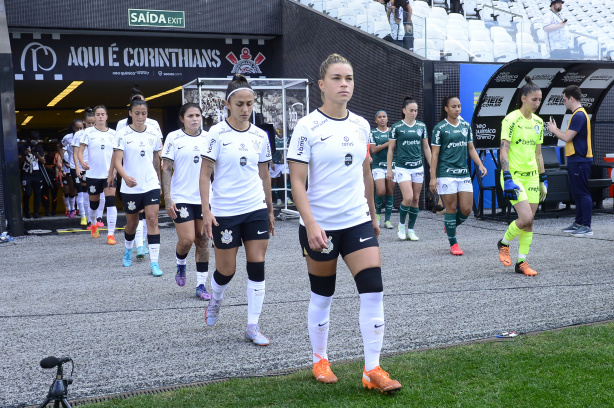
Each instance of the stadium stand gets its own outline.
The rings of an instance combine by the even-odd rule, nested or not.
[[[543,29],[544,14],[550,12],[548,1],[523,0],[512,1],[492,0],[462,1],[462,13],[449,13],[449,2],[445,0],[432,0],[432,5],[422,0],[410,0],[413,14],[407,31],[413,33],[415,52],[428,59],[458,61],[506,62],[517,58],[530,59],[550,58],[546,35]],[[567,18],[572,38],[572,55],[573,59],[596,60],[614,60],[614,14],[610,12],[614,7],[614,0],[567,0],[562,14]],[[341,21],[381,38],[386,37],[390,32],[385,6],[377,0],[299,0],[300,2]]]

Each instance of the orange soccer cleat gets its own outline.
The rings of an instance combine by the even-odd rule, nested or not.
[[[450,249],[451,254],[456,255],[454,256],[459,256],[463,255],[463,251],[462,251],[457,243],[453,245],[452,245]]]
[[[330,362],[326,359],[321,358],[318,362],[313,364],[313,369],[312,371],[316,381],[328,384],[337,383],[337,378],[332,371]],[[319,357],[318,355],[315,356]]]
[[[363,371],[363,376],[362,381],[363,387],[370,389],[374,388],[385,394],[397,391],[401,389],[402,385],[398,381],[390,379],[390,375],[379,366],[377,367],[369,371]]]
[[[499,250],[499,259],[501,263],[505,266],[510,266],[511,264],[510,250],[509,245],[507,245],[503,244],[501,240],[497,242],[497,246]]]
[[[523,274],[527,276],[536,276],[537,272],[531,268],[530,268],[529,264],[525,261],[524,261],[517,263],[515,266],[515,272],[518,273]]]
[[[108,245],[115,245],[117,243],[115,238],[114,235],[108,235],[107,237],[107,241]]]

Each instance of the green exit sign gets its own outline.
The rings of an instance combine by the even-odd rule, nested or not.
[[[169,27],[178,28],[185,28],[185,16],[184,11],[156,10],[134,9],[129,9],[129,26]]]

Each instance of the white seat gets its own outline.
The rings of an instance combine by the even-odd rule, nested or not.
[[[337,18],[341,19],[344,16],[351,16],[355,18],[356,18],[356,15],[353,9],[345,7],[342,7],[337,10]]]
[[[356,26],[356,16],[352,15],[345,15],[338,18],[342,21],[350,25],[355,26]]]
[[[490,39],[490,31],[487,29],[477,29],[471,30],[470,28],[469,33],[469,39],[471,40],[475,40],[477,41],[485,39]]]
[[[447,29],[447,38],[458,39],[463,39],[467,40],[469,39],[469,35],[468,31],[463,28],[462,26],[454,24],[448,24]]]
[[[494,42],[499,41],[512,41],[512,39],[509,33],[502,27],[496,26],[494,26],[490,28],[490,36],[491,38]]]
[[[468,21],[469,29],[470,31],[474,29],[480,29],[487,30],[487,29],[483,21],[481,20],[470,20]]]
[[[454,22],[458,22],[462,24],[467,24],[467,21],[463,15],[459,13],[449,13],[448,16],[448,21],[449,23]]]
[[[362,14],[367,14],[367,10],[368,10],[363,4],[349,3],[344,7],[355,10],[354,11],[355,15]],[[383,5],[377,3],[375,4],[380,6],[380,12],[383,8]],[[385,9],[383,10],[384,14],[385,14]]]
[[[446,60],[451,61],[469,61],[469,40],[447,39],[444,43],[444,55],[446,56]]]
[[[438,7],[433,7],[429,15],[429,17],[441,19],[445,21],[449,20],[448,19],[448,14],[444,8]]]
[[[373,27],[373,34],[381,38],[382,38],[391,33],[391,28],[389,23],[387,22],[374,22]]]
[[[517,52],[516,43],[509,41],[494,41],[494,57],[497,62],[507,62],[517,58]]]
[[[581,48],[584,55],[584,60],[597,60],[599,57],[599,53],[598,42],[594,40],[585,38],[583,41],[581,36],[579,42]]]
[[[493,53],[489,51],[482,51],[474,53],[472,61],[483,62],[495,62]]]
[[[477,3],[477,1],[471,0],[466,0],[463,5],[463,8],[465,12],[465,16],[471,18],[477,18],[479,11]]]
[[[473,54],[480,52],[487,51],[491,53],[495,52],[494,51],[494,46],[493,42],[485,38],[485,40],[477,41],[479,40],[471,40],[470,43],[470,53]]]
[[[517,53],[520,58],[529,58],[533,59],[535,53],[539,54],[539,45],[534,42],[517,42]],[[541,58],[541,53],[540,56]]]
[[[422,43],[417,46],[414,43],[414,52],[421,56],[431,60],[440,60],[441,58],[441,53],[439,49],[433,48],[424,48],[424,43]]]

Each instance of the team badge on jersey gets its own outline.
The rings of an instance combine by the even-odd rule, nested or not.
[[[90,185],[90,192],[93,194],[97,193],[96,192],[96,188],[93,184],[91,187]]]
[[[221,235],[222,235],[221,242],[225,244],[228,244],[232,242],[232,231],[227,229],[223,231],[222,230]]]
[[[540,126],[536,124],[534,128],[535,129],[535,133],[538,134],[540,133]]]
[[[128,208],[130,211],[134,211],[136,209],[136,205],[134,201],[129,201],[128,204]]]
[[[154,140],[153,139],[149,139],[149,145],[152,146],[154,145]]]
[[[332,250],[334,246],[334,245],[332,242],[332,236],[329,236],[328,239],[327,244],[327,248],[322,250],[321,252],[324,254],[329,254]]]
[[[344,161],[346,166],[350,166],[353,162],[353,155],[349,153],[345,155],[345,161]]]
[[[256,140],[254,140],[253,143],[253,147],[255,152],[260,152],[261,148],[261,147],[260,143]]]
[[[101,145],[101,150],[104,150],[105,149],[105,145]]]
[[[198,163],[199,161],[199,156],[194,156],[194,160],[193,158],[194,163]]]
[[[145,151],[143,150],[140,152],[140,156],[143,157],[145,156]]]
[[[247,164],[247,160],[246,157],[241,157],[240,160],[240,164],[242,167],[246,165]]]
[[[182,218],[187,218],[189,215],[188,211],[186,207],[181,207],[180,210],[179,216]]]
[[[465,137],[468,135],[468,131],[467,128],[463,128],[461,132],[464,137]]]
[[[423,133],[423,129],[419,127],[416,131],[416,134],[420,137],[422,137]]]

